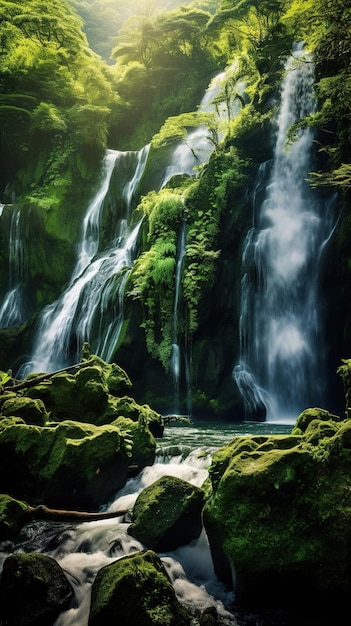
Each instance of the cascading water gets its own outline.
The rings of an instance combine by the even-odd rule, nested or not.
[[[243,398],[248,418],[266,412],[266,420],[295,419],[300,411],[318,401],[322,358],[318,349],[319,332],[317,280],[320,252],[332,229],[325,204],[311,189],[306,181],[312,162],[313,133],[310,129],[303,129],[290,147],[286,148],[287,132],[294,123],[314,111],[314,68],[312,62],[299,51],[287,61],[285,78],[282,84],[279,112],[276,122],[276,137],[273,162],[264,164],[259,169],[254,199],[259,197],[262,185],[266,184],[263,200],[258,208],[254,205],[254,225],[248,233],[244,244],[240,323],[241,361],[234,367],[233,375]]]
[[[145,548],[142,544],[127,533],[129,522],[123,515],[115,518],[72,525],[59,525],[48,522],[37,522],[29,524],[25,529],[16,545],[11,546],[11,552],[41,552],[55,559],[64,571],[74,590],[74,605],[69,609],[61,613],[53,626],[88,626],[92,584],[98,571],[123,556]],[[172,582],[179,601],[191,610],[201,611],[210,606],[216,607],[218,614],[227,619],[226,624],[235,626],[236,622],[229,610],[233,601],[233,594],[225,589],[215,575],[207,537],[204,530],[199,538],[171,552],[166,552],[159,555]],[[170,446],[159,450],[153,466],[147,467],[137,476],[128,480],[125,486],[104,509],[109,512],[132,509],[140,491],[164,475],[175,476],[201,488],[208,475],[208,469],[213,448],[196,449],[192,452],[179,450],[177,457],[169,453]],[[9,542],[0,543],[0,572],[9,549]]]
[[[181,350],[179,344],[178,319],[179,315],[178,311],[180,294],[181,280],[183,261],[186,251],[186,226],[185,221],[182,221],[178,238],[177,250],[174,297],[173,314],[173,334],[172,349],[170,363],[170,367],[173,379],[174,395],[174,403],[173,412],[178,415],[179,413],[180,371],[182,358],[181,357]],[[185,360],[187,355],[182,355]]]
[[[26,256],[24,246],[24,238],[22,235],[22,226],[21,213],[19,209],[14,209],[11,220],[9,243],[9,273],[8,290],[4,297],[0,310],[0,328],[5,328],[21,324],[24,320],[23,293],[22,287],[26,269]]]
[[[173,412],[179,415],[180,407],[180,395],[181,363],[183,363],[185,384],[187,391],[187,413],[191,416],[191,388],[189,356],[185,345],[182,352],[179,344],[178,321],[178,313],[183,260],[186,252],[186,225],[183,221],[180,226],[177,248],[173,318],[174,319],[172,350],[170,362],[170,369],[172,374],[174,395]],[[170,164],[166,167],[161,185],[161,188],[165,186],[173,176],[182,174],[195,175],[198,167],[207,163],[215,147],[214,143],[209,134],[208,126],[200,126],[187,134],[186,139],[176,146],[173,152]],[[218,129],[218,141],[224,134],[220,128],[220,121],[228,122],[238,114],[241,107],[241,100],[234,94],[225,101],[217,103],[216,101],[228,77],[234,66],[230,66],[228,70],[220,73],[212,79],[199,105],[199,110],[203,112],[214,113],[217,119]],[[237,93],[243,94],[244,83],[236,82]]]
[[[166,185],[172,176],[185,174],[192,175],[196,174],[196,168],[207,163],[215,147],[214,140],[210,137],[208,126],[201,126],[188,133],[185,139],[175,147],[172,156],[171,161],[165,170],[161,187]],[[220,93],[226,80],[227,72],[225,71],[215,76],[210,83],[203,97],[199,106],[199,111],[215,114],[218,123],[222,120],[226,120],[227,122],[239,112],[241,105],[240,100],[235,97],[231,98],[227,103],[223,102],[219,104],[216,103],[216,99]],[[238,82],[237,87],[237,92],[242,92],[243,87],[243,83]],[[222,135],[221,130],[218,130],[218,140]],[[230,72],[232,68],[227,69]]]
[[[84,219],[77,263],[67,288],[58,300],[44,309],[41,315],[32,358],[21,370],[21,375],[33,371],[52,371],[66,366],[80,358],[81,349],[85,340],[90,343],[94,352],[109,362],[116,345],[123,320],[123,300],[124,288],[131,266],[141,222],[132,226],[129,222],[135,191],[146,163],[149,146],[145,146],[139,153],[127,153],[109,150],[105,157],[103,167],[103,179],[100,189],[89,206]],[[115,232],[111,243],[103,251],[99,250],[102,213],[105,199],[114,169],[118,170],[127,158],[129,175],[123,185],[122,198],[123,209],[120,219],[115,221]],[[131,156],[135,168],[130,169]]]

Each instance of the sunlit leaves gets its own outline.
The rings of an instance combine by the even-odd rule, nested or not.
[[[125,23],[117,40],[117,44],[112,53],[112,57],[120,59],[125,63],[132,61],[138,61],[148,67],[161,62],[161,58],[182,56],[191,57],[195,49],[200,47],[204,37],[204,30],[210,15],[204,11],[181,7],[172,11],[151,16],[140,15],[129,18]]]
[[[50,0],[50,11],[48,11],[48,6],[46,1],[42,0],[26,0],[26,2],[8,2],[5,0],[1,0],[0,6],[2,21],[9,22],[21,32],[27,40],[31,40],[44,46],[52,44],[58,49],[63,48],[69,50],[70,54],[74,54],[76,49],[86,41],[81,30],[81,24],[76,16],[73,16],[68,4],[64,1],[56,0]]]
[[[154,135],[152,142],[154,147],[158,148],[164,146],[183,140],[186,140],[187,134],[189,130],[200,126],[206,126],[210,129],[215,127],[215,118],[214,114],[203,112],[191,112],[168,118],[158,133]]]
[[[54,105],[43,102],[41,102],[36,108],[33,113],[31,121],[31,130],[33,131],[37,129],[43,132],[66,132],[66,125],[60,114],[58,110]]]

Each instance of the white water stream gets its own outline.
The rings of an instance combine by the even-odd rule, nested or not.
[[[61,613],[54,626],[87,626],[90,607],[91,586],[99,569],[126,555],[145,548],[142,544],[127,534],[128,522],[122,516],[112,519],[83,523],[75,525],[40,522],[32,523],[25,528],[20,541],[11,551],[32,551],[41,552],[56,559],[64,571],[74,590],[74,600],[71,608]],[[179,601],[194,611],[202,611],[209,606],[215,606],[219,613],[235,623],[229,609],[233,599],[233,594],[225,589],[215,575],[206,535],[203,531],[199,538],[171,552],[159,554],[173,584]],[[179,446],[179,456],[168,456],[167,447],[160,451],[153,466],[145,468],[137,477],[129,479],[124,488],[119,491],[111,502],[106,505],[105,510],[110,511],[132,508],[140,491],[162,476],[166,475],[175,476],[200,487],[208,475],[208,468],[211,458],[209,449],[189,451],[185,446],[183,455]],[[8,552],[8,541],[4,545],[0,544],[0,570]]]
[[[298,50],[287,62],[285,79],[282,84],[279,111],[276,121],[273,162],[262,164],[257,177],[257,186],[253,193],[254,201],[265,186],[263,200],[258,207],[254,205],[254,223],[246,238],[242,260],[243,264],[240,323],[241,359],[234,369],[233,375],[243,397],[248,416],[263,408],[269,420],[295,419],[300,411],[318,400],[323,368],[319,342],[321,330],[317,285],[320,253],[333,228],[328,217],[327,205],[313,193],[306,180],[312,165],[313,134],[309,128],[299,131],[297,139],[287,148],[287,132],[292,124],[314,111],[314,65]]]

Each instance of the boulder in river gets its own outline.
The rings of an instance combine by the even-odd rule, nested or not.
[[[134,505],[131,524],[128,529],[128,533],[139,540],[146,547],[159,552],[172,550],[191,541],[200,535],[202,527],[201,514],[204,501],[204,494],[203,490],[179,478],[171,476],[163,476],[147,487],[140,493]]]

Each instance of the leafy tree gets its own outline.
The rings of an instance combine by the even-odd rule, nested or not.
[[[81,166],[84,160],[90,160],[90,148],[95,149],[97,159],[106,145],[110,110],[114,110],[113,117],[118,119],[119,100],[114,90],[112,77],[106,65],[89,50],[80,19],[66,0],[29,0],[25,3],[19,1],[0,0],[1,39],[0,58],[0,113],[2,150],[10,156],[0,174],[1,184],[3,188],[10,180],[17,193],[30,193],[31,197],[49,195],[55,187],[55,174],[60,184],[67,184],[71,179],[72,172],[79,176],[89,171]],[[28,153],[33,156],[28,162]],[[73,155],[80,152],[79,158]]]

